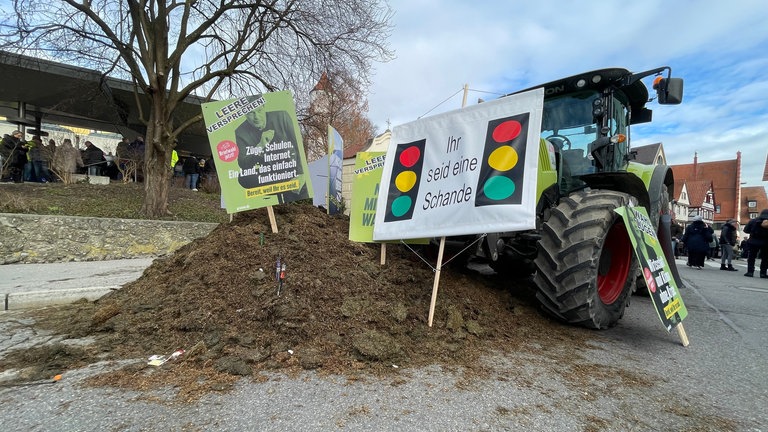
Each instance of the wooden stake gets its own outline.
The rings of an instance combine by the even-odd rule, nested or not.
[[[683,346],[686,347],[689,345],[689,341],[686,333],[682,324],[682,322],[681,322],[676,326],[678,334],[681,340]]]
[[[274,211],[272,206],[267,206],[267,210],[269,217],[270,222],[272,231],[274,233],[278,233],[278,228],[276,222]]]
[[[434,311],[436,303],[436,298],[438,290],[440,276],[444,249],[445,243],[445,237],[441,237],[438,255],[437,259],[435,279],[434,280],[432,293],[429,313],[428,322],[428,326],[431,327],[433,322]]]
[[[380,265],[383,266],[386,264],[386,243],[381,243],[380,261]]]

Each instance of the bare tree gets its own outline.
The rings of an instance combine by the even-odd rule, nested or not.
[[[300,121],[305,139],[305,149],[309,160],[315,160],[327,153],[327,125],[333,126],[343,138],[345,147],[364,143],[375,135],[376,131],[374,126],[367,116],[368,108],[367,99],[362,88],[364,84],[342,72],[337,72],[323,75],[312,93],[313,97],[306,110],[302,111]]]
[[[167,199],[168,193],[167,170],[175,140],[184,129],[202,120],[201,113],[188,119],[174,115],[184,99],[193,95],[209,100],[235,97],[265,91],[289,89],[298,94],[307,93],[321,71],[341,70],[367,84],[372,61],[387,61],[392,55],[386,44],[391,28],[392,13],[384,0],[265,0],[259,1],[221,0],[65,0],[50,2],[31,0],[14,0],[12,16],[1,19],[0,42],[4,48],[27,54],[88,67],[110,76],[133,80],[137,107],[149,106],[139,114],[146,127],[145,182],[145,199],[143,211],[149,218],[168,214]]]

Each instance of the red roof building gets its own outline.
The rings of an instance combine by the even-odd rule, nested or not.
[[[714,211],[712,219],[717,229],[731,218],[740,219],[742,203],[741,196],[741,152],[736,152],[736,159],[732,160],[709,162],[698,162],[697,154],[694,155],[694,160],[693,164],[671,165],[675,182],[675,191],[679,190],[679,184],[687,183],[689,195],[697,194],[696,200],[703,197],[701,189],[704,186],[694,186],[698,189],[694,192],[692,183],[702,181],[712,186],[713,198]],[[697,206],[697,202],[691,197],[690,202],[691,209]]]
[[[764,173],[763,176],[762,181],[768,181],[768,154],[766,157],[766,161],[764,169]]]
[[[768,196],[766,196],[766,192],[764,186],[752,186],[748,187],[743,187],[741,193],[745,204],[742,208],[739,220],[744,224],[749,220],[757,217],[763,209],[768,209]]]

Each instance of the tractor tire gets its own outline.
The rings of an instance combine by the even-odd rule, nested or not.
[[[631,241],[627,233],[622,217],[613,210],[636,201],[629,195],[615,191],[599,190],[581,190],[561,199],[559,205],[553,209],[548,220],[543,221],[538,255],[534,262],[536,269],[534,277],[536,296],[544,311],[567,323],[595,329],[604,329],[614,326],[623,315],[634,287],[637,264]]]

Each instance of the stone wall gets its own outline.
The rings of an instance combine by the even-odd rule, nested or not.
[[[207,223],[122,219],[0,213],[0,264],[110,260],[128,258],[153,257],[169,253],[197,238],[208,235],[218,224]]]

